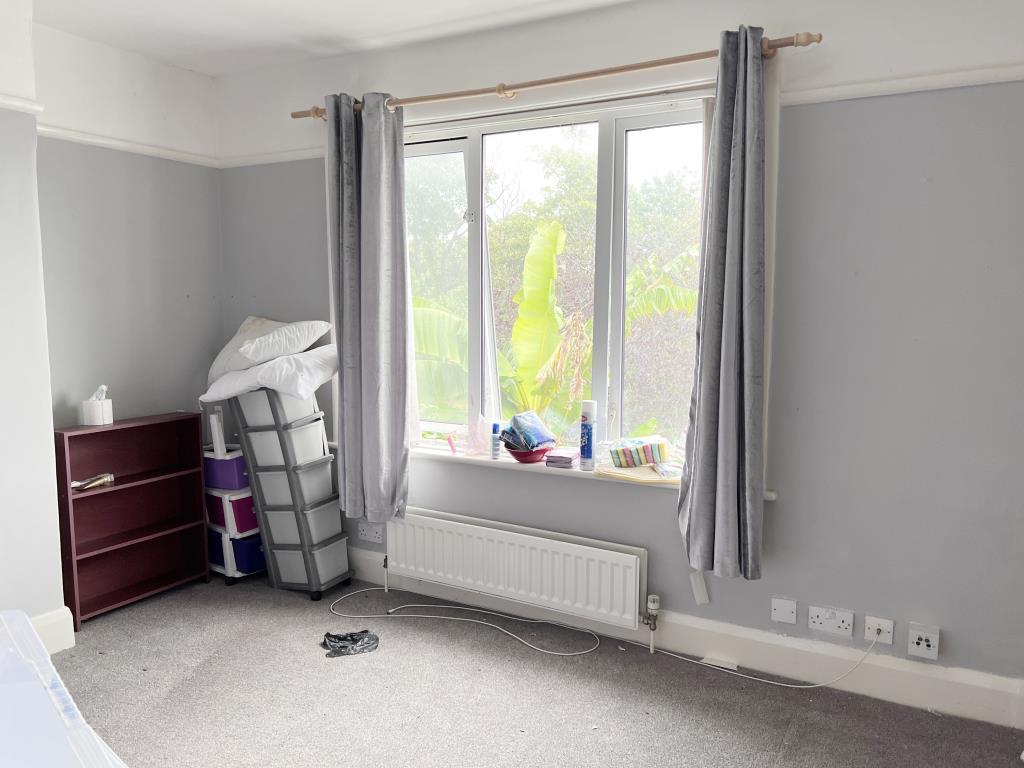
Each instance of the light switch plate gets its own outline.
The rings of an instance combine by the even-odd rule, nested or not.
[[[797,621],[797,601],[790,599],[773,597],[771,601],[771,621],[776,622],[796,625]]]

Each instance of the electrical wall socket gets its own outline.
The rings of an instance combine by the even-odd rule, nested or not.
[[[845,637],[852,638],[853,632],[854,616],[853,612],[839,609],[815,606],[808,606],[808,625],[810,629]]]
[[[877,643],[892,645],[893,643],[894,622],[891,620],[870,616],[866,616],[864,626],[864,639],[870,641],[875,640],[877,633]],[[880,629],[880,633],[876,632]]]
[[[365,520],[360,520],[358,524],[358,539],[375,543],[383,543],[383,537],[384,525],[371,523]]]
[[[797,601],[785,598],[773,598],[771,600],[771,620],[774,622],[793,624],[797,624]]]
[[[908,629],[908,655],[937,661],[939,650],[940,627],[922,624],[910,621]]]

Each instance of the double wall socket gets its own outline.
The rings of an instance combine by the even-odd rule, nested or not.
[[[371,523],[365,520],[360,520],[358,524],[358,539],[375,543],[383,543],[383,537],[384,525]]]
[[[808,606],[808,625],[810,629],[845,637],[852,638],[853,634],[854,615],[852,611],[833,608],[814,606]]]

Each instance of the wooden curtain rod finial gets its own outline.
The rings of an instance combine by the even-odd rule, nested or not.
[[[804,47],[820,43],[824,39],[821,33],[800,32],[787,37],[777,38],[762,38],[762,56],[769,59],[774,57],[780,48],[789,47]]]
[[[327,112],[325,108],[317,106],[312,106],[311,109],[291,112],[291,117],[294,119],[309,118],[316,118],[326,122],[327,120]]]
[[[793,45],[797,47],[803,47],[821,43],[823,39],[823,35],[819,33],[800,32],[793,36],[794,40]]]

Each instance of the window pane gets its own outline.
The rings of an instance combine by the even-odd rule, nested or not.
[[[488,135],[484,137],[484,182],[487,251],[491,276],[492,306],[502,417],[507,419],[517,412],[535,410],[564,443],[578,443],[580,402],[591,397],[598,125],[590,123]]]
[[[693,381],[697,294],[699,274],[700,216],[703,131],[701,123],[627,131],[626,136],[626,184],[625,306],[622,435],[659,434],[673,441],[680,441],[687,426],[689,400]]]
[[[466,175],[463,154],[459,152],[405,158],[407,238],[411,274],[419,414],[421,421],[466,424],[468,410],[468,231],[464,218],[467,207]]]

